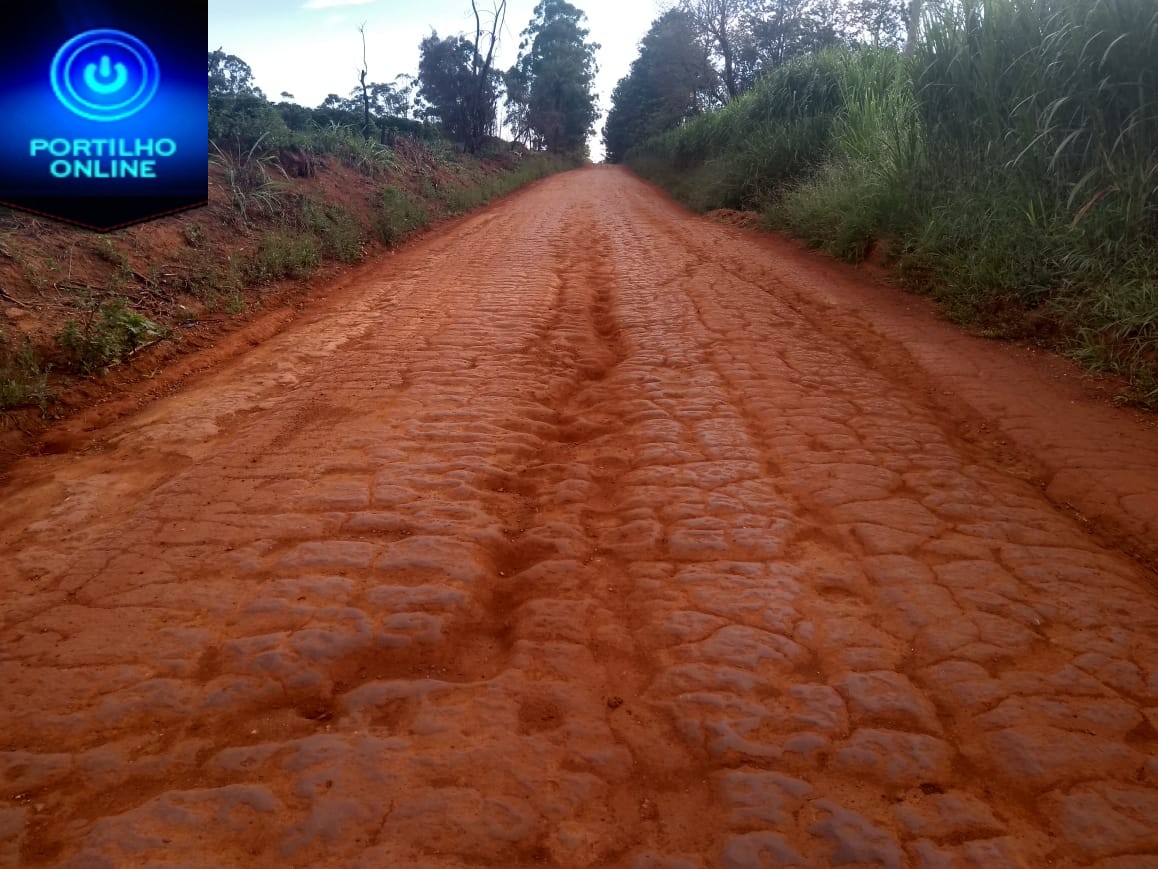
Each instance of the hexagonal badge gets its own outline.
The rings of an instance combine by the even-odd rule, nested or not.
[[[107,0],[98,4],[55,3],[44,0],[6,0],[0,13],[0,203],[103,232],[207,204],[208,192],[206,165],[207,117],[207,80],[204,62],[208,26],[204,4],[180,0],[161,4],[151,0]]]

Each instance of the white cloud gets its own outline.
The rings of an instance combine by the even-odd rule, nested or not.
[[[302,9],[318,10],[349,6],[367,5],[376,2],[376,0],[308,0],[302,5]]]

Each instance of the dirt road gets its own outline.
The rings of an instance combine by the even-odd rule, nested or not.
[[[1158,596],[1148,564],[1158,529],[1158,432],[1117,409],[1081,402],[1077,389],[1012,351],[962,335],[912,300],[864,285],[787,247],[688,215],[620,170],[595,168],[553,178],[361,273],[290,330],[102,433],[78,454],[42,457],[18,467],[0,505],[0,685],[0,862],[77,867],[174,866],[512,867],[1045,866],[1154,867],[1158,858]]]

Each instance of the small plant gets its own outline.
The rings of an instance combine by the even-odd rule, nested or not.
[[[191,222],[184,224],[182,232],[185,240],[188,245],[193,248],[200,248],[205,240],[205,234],[203,226],[198,223]]]
[[[303,202],[301,219],[304,229],[318,238],[321,242],[323,254],[328,258],[350,263],[358,261],[362,253],[362,241],[360,228],[355,218],[349,211],[334,203],[319,203],[311,199],[307,199]]]
[[[450,214],[462,214],[486,202],[490,197],[488,189],[483,184],[476,186],[460,186],[456,185],[445,190],[443,199]]]
[[[351,126],[332,123],[326,126],[318,126],[309,133],[305,145],[306,149],[314,154],[331,156],[370,177],[381,177],[398,170],[399,166],[395,153],[391,148],[368,139]]]
[[[125,253],[120,249],[112,238],[107,236],[103,236],[98,238],[94,244],[93,251],[99,258],[115,266],[121,270],[131,271],[131,266]]]
[[[234,288],[230,293],[224,305],[224,310],[231,315],[239,315],[246,310],[246,302],[239,288]]]
[[[268,232],[263,235],[258,248],[245,266],[245,275],[254,283],[268,283],[284,278],[303,279],[309,276],[322,262],[322,246],[318,239],[306,233],[282,229]]]
[[[26,338],[17,350],[0,357],[0,400],[0,410],[33,405],[45,410],[52,397],[48,384],[47,374],[41,366],[34,348],[30,340]],[[0,334],[0,354],[4,353],[3,336]]]
[[[181,288],[211,309],[217,304],[222,294],[230,291],[236,285],[241,284],[235,263],[231,258],[225,267],[213,260],[190,251],[184,258],[186,269]]]
[[[274,217],[283,215],[286,210],[289,198],[286,186],[275,182],[272,176],[277,173],[286,178],[284,171],[273,154],[262,154],[259,149],[264,135],[248,149],[237,148],[227,151],[215,142],[209,142],[213,153],[209,161],[222,168],[233,206],[237,209],[243,224],[247,225],[259,215]]]
[[[57,344],[66,367],[75,372],[88,374],[121,360],[139,348],[160,339],[166,333],[163,327],[128,307],[125,299],[118,297],[98,305],[92,305],[83,323],[69,318],[57,338]]]
[[[381,241],[388,245],[394,245],[406,234],[427,224],[430,218],[422,204],[405,191],[394,187],[387,187],[382,190],[380,210],[375,217],[375,231]]]

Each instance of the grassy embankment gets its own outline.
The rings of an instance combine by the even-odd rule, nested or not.
[[[70,384],[102,374],[154,342],[192,341],[200,328],[222,328],[223,322],[262,307],[284,303],[286,282],[303,281],[326,263],[354,263],[440,218],[463,213],[539,178],[578,165],[575,161],[513,149],[496,139],[482,157],[470,157],[436,138],[398,137],[390,147],[364,139],[350,128],[332,127],[297,136],[288,147],[265,148],[266,136],[252,146],[211,146],[209,158],[210,206],[103,236],[0,208],[0,411],[19,411],[0,427],[28,426],[29,413],[55,414],[65,409],[57,401]]]
[[[1040,339],[1094,368],[1112,370],[1130,379],[1133,400],[1158,408],[1158,17],[1152,0],[968,0],[955,13],[927,14],[924,34],[909,56],[886,50],[830,51],[804,57],[772,72],[753,91],[722,109],[653,139],[629,155],[628,164],[696,209],[734,208],[760,210],[768,224],[851,262],[879,255],[917,288],[932,293],[956,321],[978,323],[989,334]]]

